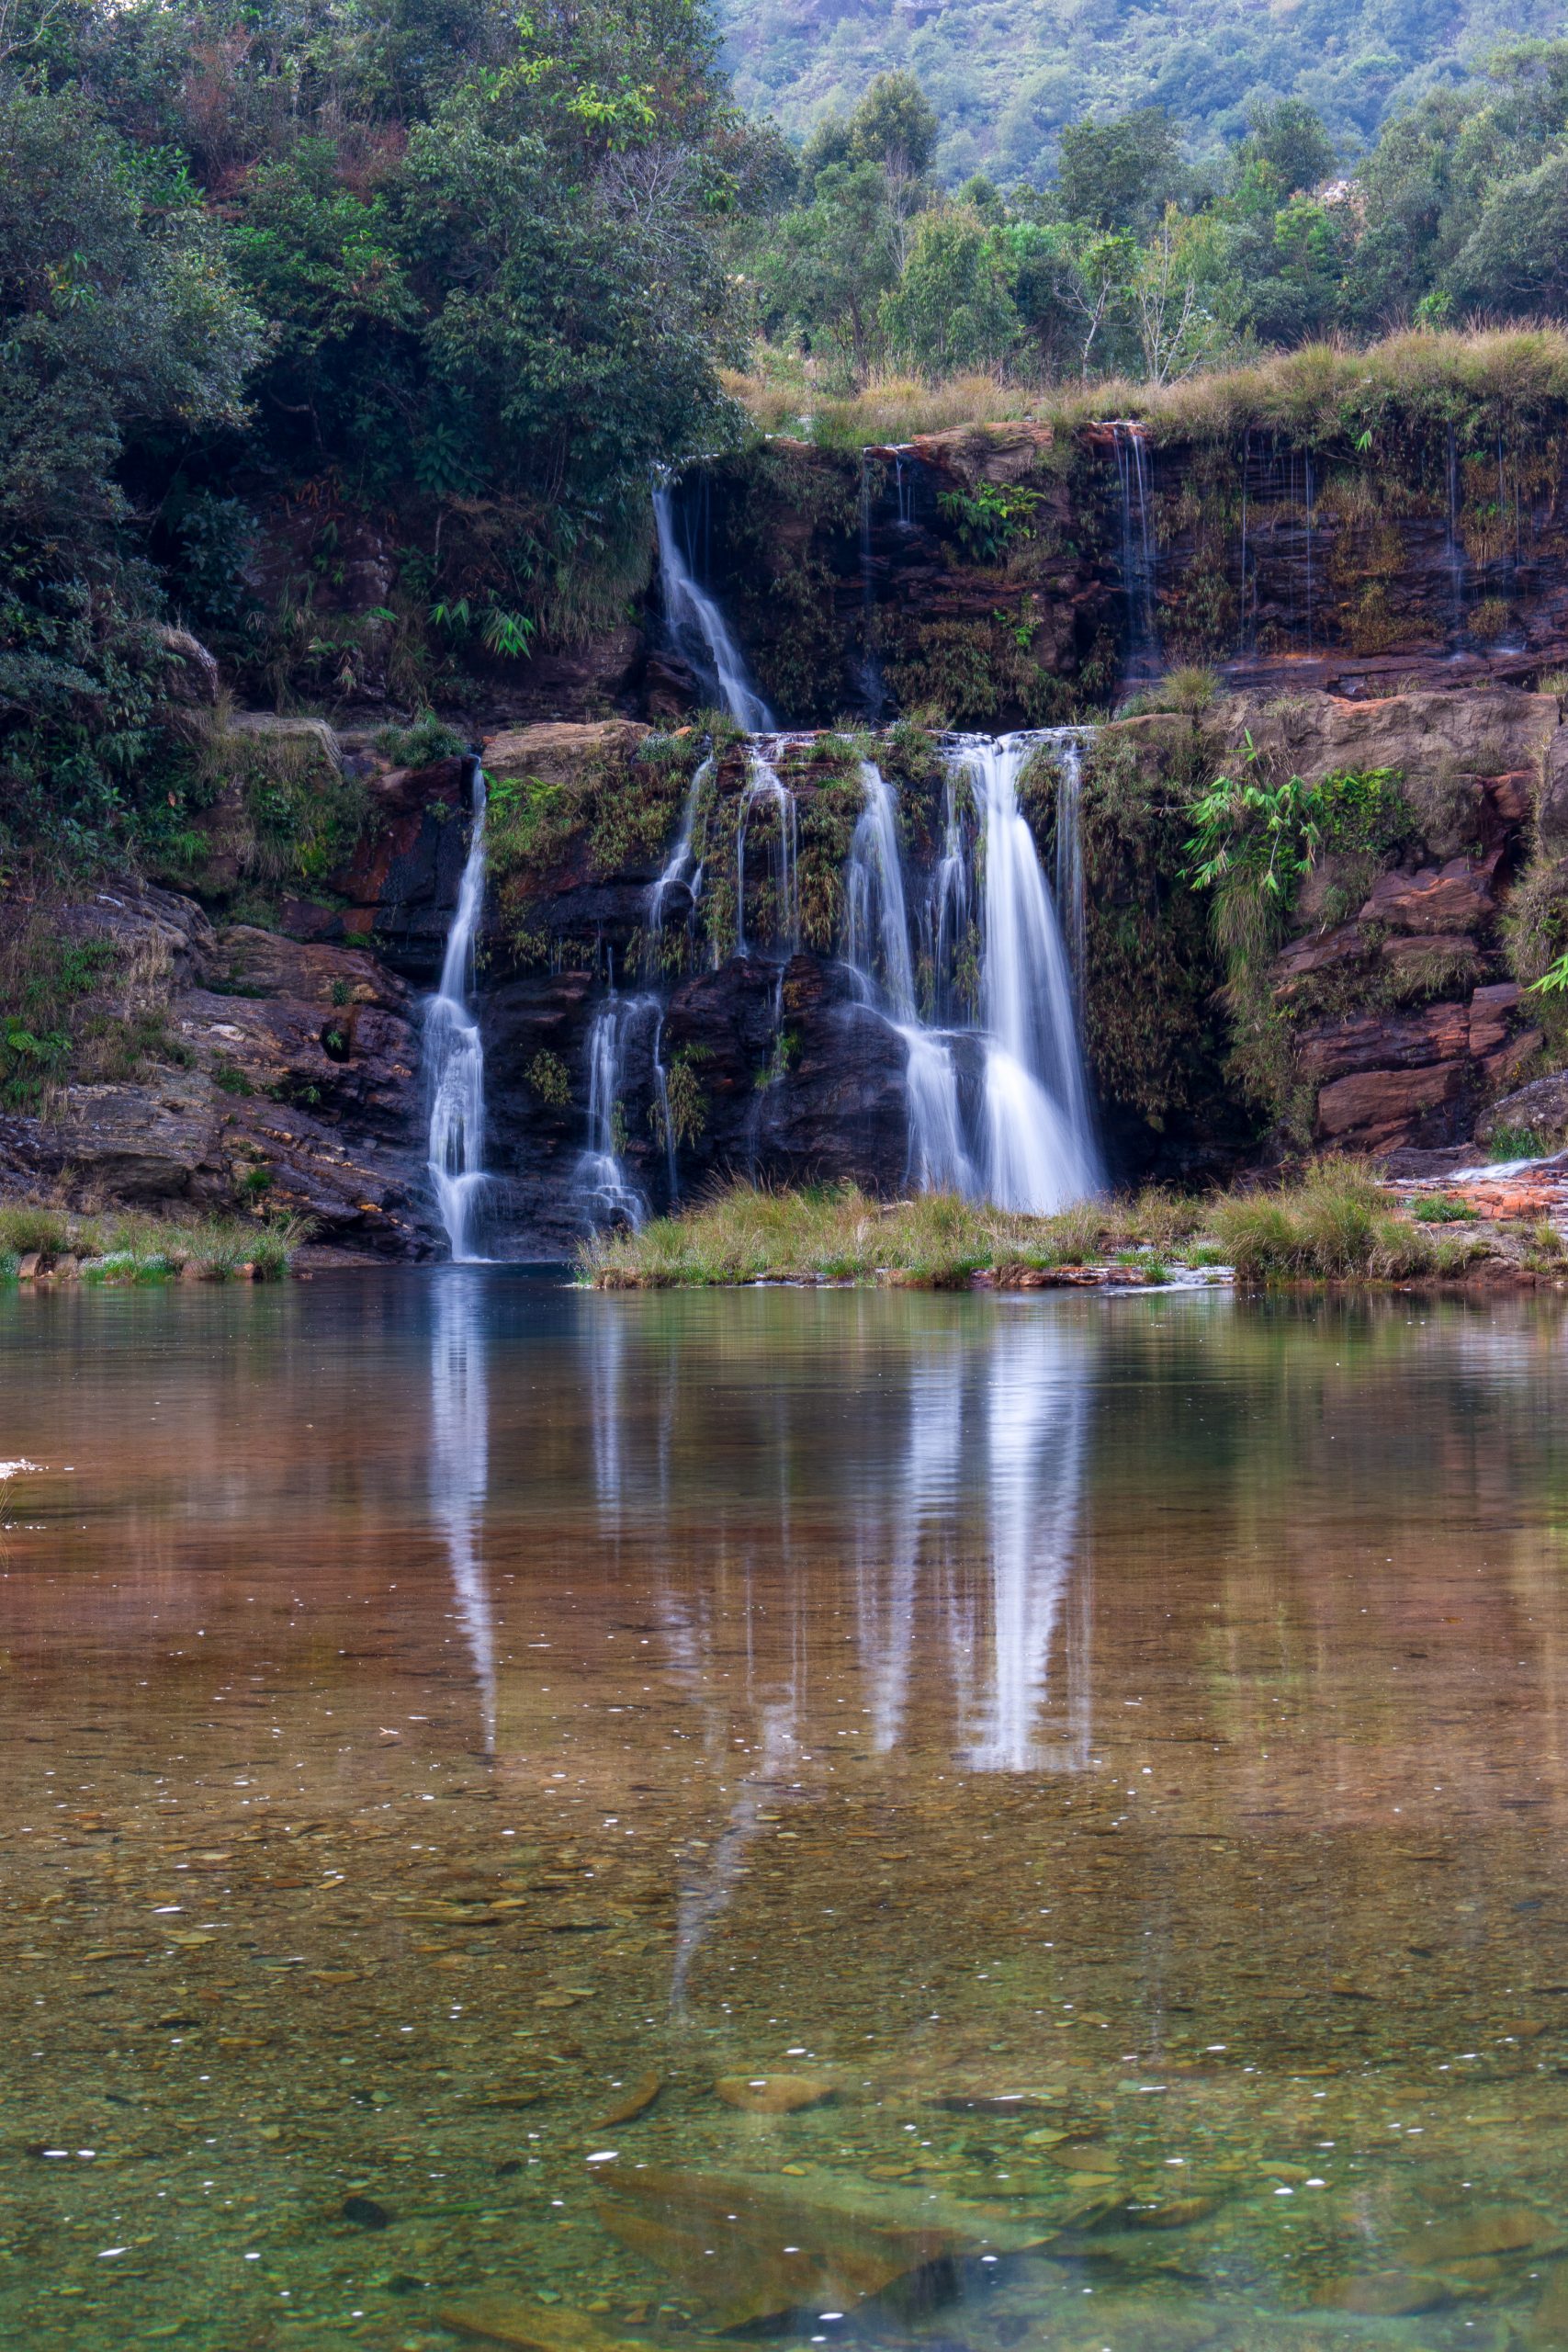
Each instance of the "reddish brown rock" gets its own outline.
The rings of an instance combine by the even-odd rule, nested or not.
[[[1303,981],[1325,970],[1351,965],[1370,953],[1369,944],[1359,925],[1352,922],[1292,942],[1275,959],[1270,975],[1276,995],[1285,1002],[1298,993]]]
[[[1463,1003],[1445,1002],[1402,1013],[1368,1012],[1350,1014],[1303,1031],[1299,1041],[1299,1067],[1304,1076],[1322,1084],[1357,1073],[1414,1070],[1464,1056],[1470,1051],[1471,1018],[1469,1008]]]
[[[1476,989],[1471,1001],[1469,1024],[1469,1050],[1479,1058],[1495,1054],[1508,1043],[1513,1026],[1513,1016],[1520,1002],[1521,993],[1518,984],[1510,981]]]
[[[1381,877],[1359,912],[1361,922],[1378,922],[1396,931],[1430,933],[1465,932],[1495,914],[1497,902],[1493,882],[1499,854],[1494,853],[1483,861],[1456,857],[1439,867],[1428,867],[1414,873],[1398,869]]]
[[[1318,1096],[1316,1129],[1319,1141],[1337,1148],[1372,1152],[1404,1139],[1424,1115],[1461,1099],[1469,1075],[1466,1062],[1445,1062],[1425,1069],[1365,1070],[1326,1085]]]

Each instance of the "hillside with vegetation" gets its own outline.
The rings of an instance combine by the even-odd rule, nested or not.
[[[1540,0],[1510,0],[1488,8],[1468,0],[1431,7],[1371,0],[1296,0],[1296,6],[1259,8],[1241,0],[1159,0],[1142,9],[1090,9],[1042,0],[723,0],[726,53],[741,102],[804,138],[826,118],[850,113],[879,74],[895,70],[917,75],[942,118],[938,171],[953,186],[980,168],[1004,180],[1048,178],[1061,130],[1084,119],[1156,105],[1183,126],[1196,157],[1212,164],[1242,137],[1257,107],[1292,97],[1315,108],[1340,147],[1368,147],[1383,123],[1462,78],[1498,43],[1559,32],[1561,15]]]

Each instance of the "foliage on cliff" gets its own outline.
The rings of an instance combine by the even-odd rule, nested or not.
[[[757,144],[728,106],[698,0],[623,0],[587,13],[551,5],[515,14],[486,0],[419,0],[371,9],[149,0],[67,10],[18,0],[0,68],[0,755],[21,786],[7,796],[14,839],[120,846],[181,791],[178,743],[154,741],[170,662],[158,626],[185,623],[210,644],[243,687],[268,700],[387,690],[412,704],[615,618],[646,575],[649,468],[711,441],[729,413],[716,371],[729,329],[720,227],[750,200]]]

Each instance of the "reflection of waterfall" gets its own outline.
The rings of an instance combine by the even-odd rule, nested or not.
[[[432,1515],[446,1546],[458,1616],[468,1647],[479,1693],[485,1753],[494,1755],[497,1717],[495,1644],[490,1598],[482,1555],[483,1521],[488,1483],[488,1403],[483,1276],[465,1273],[440,1278],[431,1346],[431,1443],[429,1471]]]
[[[856,1605],[861,1671],[877,1752],[889,1753],[919,1736],[912,1692],[920,1690],[919,1654],[945,1634],[961,1758],[971,1770],[1083,1770],[1089,1754],[1089,1570],[1077,1555],[1093,1388],[1082,1328],[1028,1311],[991,1324],[978,1345],[957,1330],[919,1351],[910,1368],[905,1447],[886,1462],[886,1494],[862,1498],[855,1514]]]
[[[716,604],[698,585],[678,540],[672,491],[668,484],[655,487],[653,497],[665,617],[674,647],[707,686],[713,687],[717,705],[750,732],[771,729],[773,718],[754,687],[743,656]]]
[[[1054,1762],[1079,1770],[1087,1760],[1089,1743],[1087,1656],[1074,1660],[1087,1630],[1088,1578],[1079,1577],[1075,1626],[1064,1625],[1077,1544],[1084,1465],[1088,1393],[1077,1354],[1050,1322],[1030,1316],[998,1325],[987,1368],[986,1408],[987,1466],[986,1498],[989,1561],[964,1617],[969,1662],[964,1689],[965,1760],[976,1770],[1021,1771],[1037,1768],[1046,1759],[1036,1741],[1049,1694],[1048,1676],[1053,1648],[1065,1634],[1069,1690]]]
[[[933,1589],[950,1572],[952,1546],[964,1517],[957,1482],[962,1462],[966,1346],[956,1334],[951,1342],[922,1349],[910,1368],[907,1435],[902,1460],[894,1464],[895,1485],[886,1519],[863,1511],[856,1516],[856,1607],[862,1678],[869,1698],[874,1749],[882,1755],[897,1749],[905,1734],[916,1639],[941,1621]],[[922,1622],[916,1618],[922,1598],[927,1614]]]
[[[629,1045],[638,1026],[650,1026],[654,1033],[653,1055],[657,1093],[663,1100],[663,1072],[658,1062],[658,1036],[662,1025],[662,1006],[652,994],[626,998],[612,989],[590,1026],[588,1044],[590,1073],[589,1140],[578,1164],[577,1182],[591,1218],[597,1223],[641,1225],[648,1206],[624,1168],[620,1105]]]
[[[793,1697],[763,1705],[752,1765],[736,1788],[726,1826],[690,1883],[680,1886],[677,1905],[675,1951],[671,1974],[671,2008],[677,2015],[684,2010],[691,1973],[709,1930],[729,1904],[740,1876],[745,1854],[759,1826],[759,1811],[795,1751],[795,1708]]]
[[[456,910],[447,938],[438,989],[425,1009],[424,1054],[429,1100],[428,1165],[454,1261],[472,1259],[470,1227],[474,1205],[486,1181],[482,1167],[484,1132],[484,1061],[479,1024],[467,1001],[485,885],[485,780],[478,760],[471,763],[472,830]]]

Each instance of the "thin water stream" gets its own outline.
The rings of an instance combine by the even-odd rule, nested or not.
[[[455,2352],[463,2314],[688,2351],[740,2301],[795,2301],[734,2339],[949,2352],[1284,2352],[1557,2346],[1568,2285],[1568,1604],[1562,1514],[1568,1328],[1561,1304],[949,1297],[834,1292],[594,1297],[506,1269],[446,1267],[280,1286],[0,1295],[0,1418],[10,1472],[0,1508],[9,1704],[0,1718],[7,1903],[0,1917],[0,2341],[95,2352],[130,2344]],[[867,2264],[934,2249],[940,2256],[866,2298]]]

